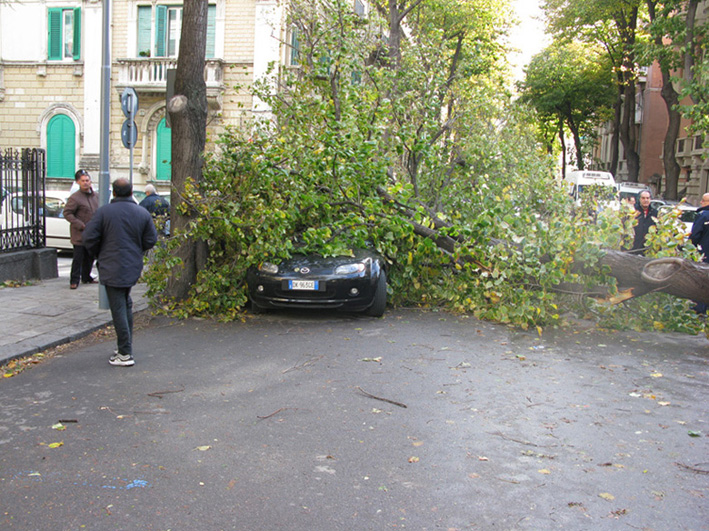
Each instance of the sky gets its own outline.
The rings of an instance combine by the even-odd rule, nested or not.
[[[544,34],[544,23],[538,19],[543,15],[539,5],[539,0],[512,0],[513,7],[521,24],[511,31],[511,43],[513,47],[521,50],[508,58],[513,66],[514,80],[521,80],[523,76],[523,69],[529,62],[533,56],[547,46],[550,41],[549,37]]]

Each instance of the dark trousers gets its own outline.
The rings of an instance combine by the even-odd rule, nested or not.
[[[121,288],[105,286],[112,318],[117,337],[117,342],[118,352],[123,355],[132,355],[132,339],[133,327],[132,300],[130,296],[131,287]]]
[[[80,281],[85,282],[92,280],[91,274],[94,258],[83,245],[73,245],[73,256],[70,277],[70,284],[79,284]]]

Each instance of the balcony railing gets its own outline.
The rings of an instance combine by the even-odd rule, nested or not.
[[[117,59],[118,86],[123,87],[129,86],[144,92],[166,92],[167,70],[177,68],[177,58],[138,58],[134,59]],[[208,59],[206,62],[204,76],[208,92],[221,89],[223,77],[223,61],[219,59]]]

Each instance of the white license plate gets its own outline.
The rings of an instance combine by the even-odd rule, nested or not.
[[[319,285],[318,281],[308,280],[288,280],[288,288],[291,290],[311,290],[315,291],[319,289]]]

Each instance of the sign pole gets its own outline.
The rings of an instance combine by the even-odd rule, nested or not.
[[[100,135],[100,158],[99,181],[99,205],[106,205],[109,201],[109,184],[110,180],[109,153],[110,103],[111,65],[110,34],[111,0],[102,0],[102,57],[101,80],[101,112]],[[99,284],[99,309],[109,309],[108,298],[104,284]]]

